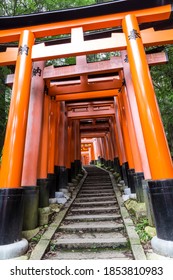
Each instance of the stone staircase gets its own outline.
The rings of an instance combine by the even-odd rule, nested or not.
[[[88,174],[76,198],[72,204],[65,218],[58,229],[51,244],[54,249],[54,253],[49,255],[48,259],[121,259],[133,259],[129,244],[115,195],[113,189],[109,175],[107,172],[94,166],[86,166],[85,168]]]

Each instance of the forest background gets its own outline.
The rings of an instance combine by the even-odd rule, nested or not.
[[[152,66],[150,69],[161,114],[170,150],[173,157],[173,45],[171,45],[158,47],[163,51],[167,53],[169,61],[167,64],[156,66]],[[110,1],[98,0],[46,0],[42,1],[38,0],[0,0],[0,16],[11,16],[49,11],[61,9],[71,8],[107,2]],[[5,83],[6,75],[10,73],[14,73],[14,66],[10,66],[6,67],[0,67],[0,160],[3,147],[6,125],[8,117],[8,113],[10,101],[11,93],[11,89],[6,86]],[[89,57],[90,61],[98,61],[102,60],[107,59],[112,55],[119,55],[116,53],[101,53],[103,54],[92,55]],[[74,58],[69,58],[65,59],[60,59],[47,62],[49,63],[61,65],[65,64],[65,65],[74,63]]]

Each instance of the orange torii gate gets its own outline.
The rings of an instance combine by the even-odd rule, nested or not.
[[[0,18],[0,43],[19,41],[18,48],[6,46],[4,51],[0,52],[0,65],[7,65],[16,64],[12,96],[5,140],[0,175],[0,195],[1,202],[0,215],[2,222],[0,226],[0,245],[0,257],[4,258],[4,245],[12,244],[17,240],[22,243],[21,237],[22,223],[24,213],[28,214],[31,209],[38,210],[38,193],[36,186],[36,179],[41,179],[44,187],[49,173],[53,181],[54,167],[59,164],[70,169],[70,162],[80,161],[79,150],[75,147],[80,145],[79,117],[68,122],[66,108],[64,101],[77,99],[114,97],[113,106],[103,115],[109,117],[117,148],[116,153],[114,148],[114,154],[118,156],[121,165],[125,164],[125,171],[135,169],[136,158],[132,155],[136,153],[129,144],[132,136],[127,127],[132,125],[134,139],[139,131],[143,147],[142,152],[137,151],[143,161],[138,172],[144,171],[145,179],[150,179],[149,184],[156,224],[157,236],[152,242],[157,251],[158,243],[166,245],[166,241],[173,241],[172,233],[172,216],[168,214],[167,210],[172,211],[172,199],[163,200],[162,192],[166,198],[168,191],[171,195],[173,184],[173,166],[158,108],[150,75],[144,47],[162,44],[171,44],[173,40],[173,31],[169,30],[172,11],[171,1],[146,1],[142,4],[135,0],[129,1],[120,1],[83,8],[78,8],[75,14],[75,18],[69,14],[70,10],[53,12],[28,16],[29,21],[25,20],[27,16],[15,18],[8,22],[8,18]],[[61,88],[59,94],[56,85],[52,88],[49,79],[44,89],[41,81],[39,85],[39,91],[45,92],[44,99],[40,94],[39,101],[42,105],[39,109],[40,120],[43,113],[43,121],[38,130],[27,126],[27,115],[32,106],[29,102],[32,65],[34,61],[33,67],[31,89],[35,87],[34,80],[39,81],[40,76],[43,82],[43,61],[61,57],[78,56],[101,52],[122,51],[127,50],[127,57],[118,71],[119,79],[111,81],[112,85],[107,84],[108,89],[101,90],[98,85],[90,88],[86,86],[88,79],[89,69],[78,71],[83,71],[80,85],[77,90],[72,93],[67,89]],[[37,143],[33,144],[41,149],[35,155],[34,173],[38,167],[37,178],[36,174],[32,177],[34,186],[27,182],[27,164],[24,155],[29,154],[29,147],[33,145],[26,145],[34,130],[37,133]],[[33,44],[36,38],[60,34],[71,34],[71,43],[67,37],[67,42],[53,45],[39,44]],[[106,155],[107,159],[111,158],[108,151],[111,134],[103,138],[98,134],[102,155]],[[84,32],[105,28],[106,32],[96,32],[88,39]],[[70,152],[70,156],[65,156],[63,141]],[[24,194],[27,207],[23,214],[22,207]],[[119,34],[114,29],[122,25],[122,29]],[[130,107],[131,111],[134,103],[135,110],[130,118]],[[27,248],[27,241],[22,244],[24,252]],[[136,96],[135,101],[130,95],[131,90]],[[90,111],[89,118],[93,118],[95,112]],[[31,221],[32,227],[36,227],[37,221]],[[29,113],[28,126],[33,119]],[[62,148],[63,160],[59,160]],[[161,215],[157,215],[159,207],[161,207]],[[137,124],[133,123],[135,118],[139,119]],[[126,88],[124,83],[119,84],[125,78]],[[156,27],[160,31],[155,31],[152,27]],[[59,139],[61,129],[63,137]],[[29,204],[29,199],[36,202]],[[45,147],[46,154],[42,156]],[[9,197],[15,197],[15,199],[6,199]],[[128,63],[128,67],[125,66],[124,62]],[[139,144],[138,138],[134,141]],[[107,32],[107,28],[113,30]],[[73,118],[69,114],[68,119]],[[67,139],[71,139],[70,145]],[[32,133],[27,131],[31,128]],[[162,32],[161,28],[166,28]],[[69,137],[65,131],[65,126]],[[26,229],[30,229],[28,224]],[[43,205],[47,205],[47,201]]]

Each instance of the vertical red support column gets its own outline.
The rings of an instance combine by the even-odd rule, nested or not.
[[[93,164],[94,164],[95,160],[95,154],[94,147],[94,143],[91,143],[90,152],[91,150],[91,159],[90,163]]]
[[[49,116],[49,134],[48,153],[48,171],[49,189],[49,196],[52,200],[53,199],[55,198],[56,186],[56,176],[54,168],[55,164],[55,141],[56,123],[56,101],[52,99],[50,99]]]
[[[66,142],[67,136],[67,121],[66,110],[65,101],[61,101],[60,104],[60,115],[59,126],[58,145],[58,152],[57,171],[57,186],[58,190],[66,189],[67,188],[68,180],[68,175],[66,167],[67,159],[67,151],[66,153],[67,147],[67,140]]]
[[[149,162],[152,179],[149,183],[149,187],[155,219],[157,234],[158,238],[154,238],[153,242],[154,250],[158,248],[161,252],[165,251],[165,247],[167,243],[167,240],[173,241],[172,228],[173,228],[173,183],[173,167],[171,158],[158,107],[151,78],[143,44],[141,38],[139,27],[135,15],[127,15],[123,20],[123,30],[125,34],[127,43],[127,52],[136,96],[142,128]],[[163,240],[162,246],[160,246],[161,240]],[[172,250],[173,248],[173,242],[172,243]]]
[[[110,118],[109,120],[110,130],[111,137],[113,149],[114,156],[113,159],[113,167],[116,172],[120,173],[120,161],[119,156],[118,145],[118,141],[116,139],[116,134],[114,128],[114,118]]]
[[[125,185],[128,185],[128,177],[127,173],[129,166],[129,164],[127,160],[127,156],[126,154],[124,141],[122,133],[121,124],[120,120],[119,111],[117,97],[114,97],[115,116],[116,124],[115,129],[117,136],[117,141],[118,145],[120,162],[121,174],[125,182]]]
[[[55,172],[56,174],[56,169],[58,165],[58,159],[59,147],[58,142],[59,136],[60,116],[60,102],[56,102],[56,125],[55,140]]]
[[[68,120],[68,126],[67,130],[69,131],[67,131],[68,137],[67,135],[68,140],[67,147],[67,164],[68,178],[68,182],[71,182],[71,159],[72,155],[71,154],[71,149],[72,133],[72,121],[70,120]]]
[[[110,144],[108,137],[108,133],[106,133],[104,138],[106,151],[106,166],[110,168],[111,159]]]
[[[15,71],[15,76],[14,81],[11,101],[8,120],[4,145],[0,178],[0,217],[0,245],[4,245],[9,244],[21,239],[21,235],[23,215],[23,189],[20,189],[21,183],[22,172],[24,151],[26,131],[28,111],[30,91],[30,87],[32,64],[31,55],[34,42],[34,37],[33,33],[25,29],[21,34],[20,39]]]
[[[35,62],[33,65],[31,85],[28,118],[26,136],[25,146],[23,167],[22,178],[22,184],[21,184],[24,188],[25,195],[24,196],[24,208],[23,229],[28,230],[36,228],[38,225],[39,187],[37,185],[37,174],[39,151],[40,145],[40,141],[42,118],[43,105],[44,89],[43,72],[44,66],[44,62]]]
[[[138,25],[136,18],[132,15],[127,15],[123,21],[123,29],[126,35],[127,45],[127,50],[128,56],[132,77],[132,79],[135,91],[139,112],[146,147],[151,173],[152,179],[158,179],[173,178],[173,168],[172,161],[166,139],[158,107],[151,78],[141,37]]]
[[[97,153],[98,158],[97,159],[100,157],[101,157],[101,150],[99,138],[96,138],[96,141]]]
[[[33,65],[32,76],[30,96],[29,108],[28,117],[26,137],[25,145],[24,160],[23,164],[22,181],[22,186],[37,186],[37,172],[38,162],[40,143],[41,130],[42,120],[43,105],[44,91],[44,84],[43,77],[44,61],[41,62],[35,62]]]
[[[138,144],[141,161],[142,165],[142,169],[144,173],[145,179],[151,179],[150,167],[149,166],[144,139],[141,125],[138,108],[137,106],[135,94],[131,76],[131,74],[128,60],[127,53],[126,51],[121,51],[121,56],[122,58],[125,81],[126,86],[127,90],[126,95],[127,93],[127,98],[130,108],[136,136],[136,139]]]
[[[105,134],[104,137],[101,138],[103,152],[104,164],[106,167],[108,163],[108,149],[106,143]]]
[[[76,176],[75,171],[75,124],[74,120],[72,120],[72,124],[71,139],[71,148],[70,146],[71,152],[71,179],[75,179]]]
[[[13,87],[12,96],[7,126],[1,167],[0,188],[17,188],[21,186],[21,182],[23,162],[24,151],[26,131],[29,102],[30,90],[31,73],[32,65],[31,56],[32,46],[34,42],[34,38],[33,34],[29,31],[23,31],[20,38],[18,54],[16,65],[14,82]]]
[[[99,155],[97,142],[97,138],[94,138],[93,144],[94,150],[94,156],[95,160],[94,158],[94,164],[97,164],[98,157]]]
[[[124,142],[124,145],[126,153],[128,164],[129,168],[132,169],[134,168],[134,163],[130,141],[128,129],[128,127],[126,115],[124,104],[123,103],[122,94],[121,92],[117,98],[117,102],[119,111],[119,117],[121,126],[122,134]]]
[[[101,165],[103,165],[105,160],[104,158],[104,154],[103,147],[102,139],[101,136],[98,140],[100,145],[100,161]]]
[[[115,137],[116,144],[118,157],[118,161],[120,166],[120,168],[125,161],[126,163],[126,158],[125,154],[124,145],[121,144],[124,144],[120,142],[122,135],[119,132],[119,130],[117,126],[117,121],[118,115],[115,115],[113,119],[113,129]],[[117,100],[114,100],[115,110],[116,113],[116,105],[115,101]],[[119,133],[121,136],[119,139]],[[121,133],[121,130],[120,131]],[[122,148],[124,149],[121,149]]]
[[[42,122],[41,137],[40,150],[39,154],[38,171],[38,176],[37,174],[38,179],[47,179],[48,169],[48,150],[49,132],[48,134],[49,128],[49,114],[50,98],[49,96],[45,94],[44,97],[43,116]]]
[[[75,128],[74,133],[75,131],[75,145],[74,149],[75,149],[75,171],[76,177],[81,171],[81,153],[80,149],[81,147],[80,130],[80,121],[78,120],[74,120],[74,124]]]
[[[49,206],[49,190],[51,183],[49,178],[47,178],[48,174],[48,153],[49,133],[49,117],[50,97],[46,94],[44,95],[43,110],[42,122],[41,133],[41,139],[40,143],[39,156],[37,172],[37,179],[38,177],[37,184],[38,184],[40,189],[39,192],[39,207],[41,208]]]

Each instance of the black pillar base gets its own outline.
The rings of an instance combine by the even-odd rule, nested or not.
[[[49,194],[49,198],[55,198],[56,186],[56,174],[52,173],[48,173],[47,178],[48,184]]]
[[[133,178],[136,192],[137,201],[142,202],[144,202],[144,196],[142,184],[142,180],[144,180],[144,173],[142,172],[136,172]]]
[[[115,158],[114,159],[114,163],[113,164],[115,172],[119,173],[120,174],[121,174],[120,165],[119,158],[117,157]]]
[[[128,180],[128,171],[129,167],[128,166],[128,162],[126,162],[122,164],[122,177],[124,181],[126,186],[128,186],[129,185]]]
[[[59,169],[61,167],[57,166],[54,166],[54,173],[56,177],[56,187],[55,192],[58,191],[59,185],[58,187],[58,183]]]
[[[37,182],[37,186],[39,186],[39,208],[41,208],[48,207],[49,205],[49,187],[48,180],[46,179],[38,179]]]
[[[98,156],[98,160],[97,161],[99,165],[101,164],[101,160],[100,156]]]
[[[135,193],[136,191],[134,181],[135,169],[129,169],[127,170],[128,178],[128,186],[131,190],[131,193]]]
[[[104,165],[105,163],[105,159],[104,158],[100,158],[101,165]]]
[[[166,179],[164,180],[158,180],[150,181],[148,182],[149,188],[149,192],[151,199],[155,221],[157,236],[160,239],[166,240],[173,241],[173,179]]]
[[[75,174],[75,162],[72,162],[71,165],[71,179],[75,179],[76,175]]]
[[[57,171],[58,169],[58,174],[56,176],[56,191],[60,191],[58,190],[62,188],[67,188],[68,182],[68,174],[67,170],[65,166],[58,166]]]
[[[0,190],[0,245],[5,245],[13,243],[21,240],[23,216],[23,188],[13,188],[11,189],[7,188],[3,188],[1,189]]]
[[[76,160],[74,161],[75,165],[75,177],[79,174],[81,173],[82,166],[81,165],[81,161],[80,160]]]
[[[70,183],[72,179],[71,176],[71,168],[67,168],[68,178],[68,182]]]
[[[25,186],[27,187],[23,187],[24,191],[24,207],[23,226],[23,230],[31,230],[36,228],[37,226],[38,228],[38,213],[39,195],[39,187],[37,186]]]
[[[91,160],[90,163],[90,165],[94,165],[94,160]]]

